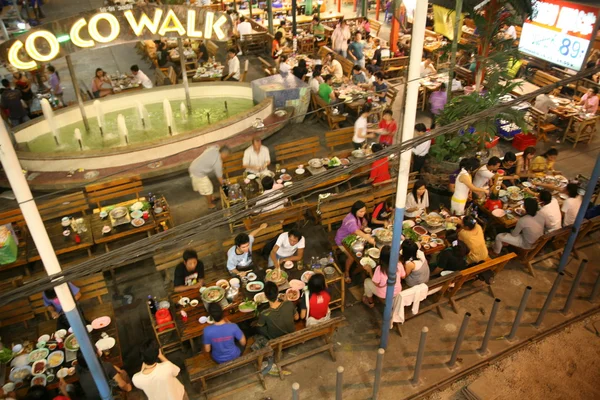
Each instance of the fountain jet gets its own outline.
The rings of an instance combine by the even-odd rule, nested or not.
[[[138,115],[141,121],[142,125],[142,126],[145,130],[146,126],[145,117],[147,115],[147,111],[144,106],[144,105],[139,102],[137,102],[137,109]]]
[[[81,151],[83,151],[82,137],[80,129],[76,128],[74,131],[74,136],[79,145]]]
[[[171,136],[173,135],[173,114],[172,109],[170,103],[168,99],[164,99],[163,102],[163,109],[165,117],[166,122],[168,127],[168,131]]]
[[[40,103],[44,117],[49,126],[54,138],[56,145],[58,146],[60,145],[58,137],[59,131],[56,122],[54,118],[54,113],[52,107],[47,99],[43,98]]]
[[[184,102],[181,102],[180,105],[180,111],[181,117],[183,122],[187,121],[187,108]]]
[[[105,124],[104,114],[99,100],[94,100],[93,105],[96,111],[96,116],[100,132],[102,137],[104,137],[104,131],[103,131]]]
[[[119,134],[121,138],[121,143],[127,145],[129,144],[128,134],[128,130],[125,123],[125,119],[123,115],[122,114],[118,114],[117,121],[117,123]]]

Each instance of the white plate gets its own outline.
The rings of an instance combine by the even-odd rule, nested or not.
[[[298,169],[296,169],[295,172],[296,174],[300,175],[304,174],[305,170],[300,168]]]
[[[301,281],[305,283],[308,283],[308,281],[313,274],[314,276],[314,272],[310,271],[307,271],[303,273],[301,277]]]
[[[403,228],[413,228],[411,227],[415,226],[415,222],[412,220],[407,220],[403,221]],[[376,229],[380,229],[382,228],[378,228]]]
[[[116,342],[116,340],[112,337],[107,337],[99,340],[95,343],[96,348],[97,348],[101,351],[106,351],[111,349],[115,346]]]
[[[253,299],[257,304],[262,303],[268,303],[268,300],[265,295],[264,292],[260,292],[255,295]]]
[[[260,281],[252,281],[247,284],[246,289],[249,292],[259,292],[263,290],[264,288],[264,284]],[[255,284],[260,285],[260,288],[253,290],[249,288],[250,286]]]
[[[492,211],[492,215],[494,215],[496,217],[501,218],[505,216],[506,214],[506,212],[502,209],[496,209]]]
[[[37,342],[39,343],[40,342],[48,342],[50,338],[50,335],[46,334],[43,335],[42,335],[38,338]]]
[[[139,201],[130,206],[130,210],[132,211],[141,210],[143,207],[143,203]]]
[[[559,194],[559,197],[564,200],[565,200],[569,197],[567,196],[569,195],[563,193]]]
[[[130,214],[132,218],[137,219],[142,217],[143,213],[141,210],[134,210],[136,211],[132,211]]]
[[[248,174],[247,177],[247,179],[253,180],[256,179],[256,175],[254,174]]]
[[[524,181],[523,183],[522,181],[522,185],[525,187],[530,188],[534,185],[532,183],[528,181]]]
[[[295,279],[293,279],[289,281],[289,283],[290,287],[300,290],[304,288],[306,286],[305,282]]]
[[[284,187],[288,187],[292,185],[294,183],[287,181],[289,182],[285,182],[283,183]]]
[[[248,281],[255,281],[257,279],[257,275],[255,273],[251,272],[247,273],[249,274],[246,274],[246,279],[247,277]]]
[[[134,227],[139,227],[144,225],[145,224],[145,220],[141,218],[136,218],[132,220],[131,223]]]
[[[294,267],[294,263],[291,261],[286,261],[284,264],[284,268],[287,269],[292,269]]]

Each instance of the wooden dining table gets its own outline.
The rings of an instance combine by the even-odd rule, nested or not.
[[[91,216],[87,215],[82,217],[83,221],[83,227],[82,231],[78,233],[72,231],[71,227],[62,227],[60,219],[45,221],[44,226],[47,232],[56,255],[66,254],[82,250],[86,250],[89,258],[91,255],[91,248],[94,244],[94,242],[90,220]],[[31,262],[40,260],[40,256],[32,237],[28,234],[27,241],[27,259]],[[79,243],[78,243],[75,236],[79,236]],[[68,235],[63,234],[68,230]]]

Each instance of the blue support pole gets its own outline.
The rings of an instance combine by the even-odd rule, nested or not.
[[[563,272],[567,264],[584,219],[587,208],[589,204],[598,180],[600,177],[600,155],[599,153],[587,186],[585,194],[583,197],[582,203],[574,223],[573,228],[559,262],[558,272]]]

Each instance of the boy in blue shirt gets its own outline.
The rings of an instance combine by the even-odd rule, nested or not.
[[[217,363],[221,364],[238,358],[243,352],[246,344],[246,338],[238,326],[223,318],[223,311],[221,307],[218,303],[211,303],[208,308],[208,313],[214,319],[215,323],[206,327],[203,334],[204,351],[211,354],[212,359]]]

